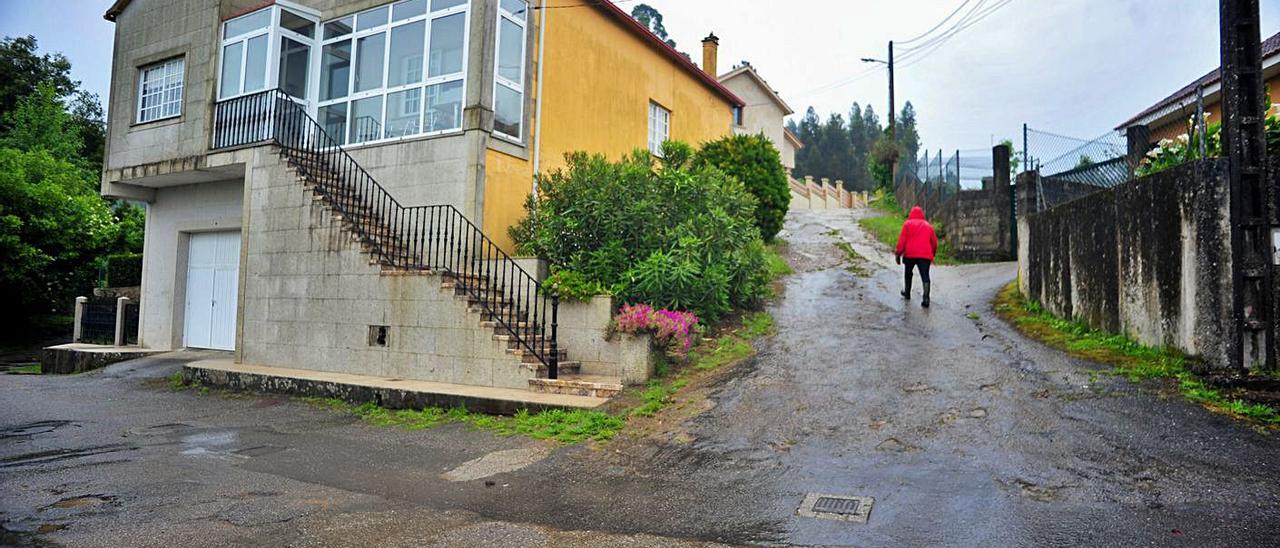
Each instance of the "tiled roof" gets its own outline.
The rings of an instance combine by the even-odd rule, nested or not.
[[[1180,89],[1162,100],[1142,111],[1120,125],[1115,129],[1123,129],[1148,116],[1161,110],[1184,101],[1193,96],[1201,85],[1207,87],[1220,81],[1220,69],[1216,68]],[[1280,32],[1262,41],[1261,46],[1261,54],[1263,59],[1280,54]]]

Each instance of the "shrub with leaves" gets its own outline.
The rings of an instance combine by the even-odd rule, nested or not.
[[[593,297],[601,295],[612,295],[611,291],[602,284],[574,271],[562,269],[557,269],[554,273],[547,277],[542,286],[553,289],[561,297],[583,302],[590,301]]]
[[[689,311],[706,318],[716,318],[735,307],[756,305],[767,288],[763,243],[754,224],[755,200],[739,181],[710,166],[693,167],[670,165],[657,169],[648,151],[638,151],[612,163],[600,155],[568,154],[566,167],[541,176],[538,202],[526,201],[527,216],[509,230],[519,252],[537,256],[579,277],[608,289],[623,302],[646,302],[661,308]]]
[[[712,166],[739,180],[756,199],[755,221],[763,239],[770,242],[781,229],[790,203],[790,192],[785,171],[776,148],[763,134],[751,135],[735,135],[705,143],[692,159],[693,168]]]

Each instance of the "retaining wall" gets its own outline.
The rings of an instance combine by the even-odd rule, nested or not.
[[[1173,346],[1187,353],[1204,357],[1210,365],[1225,366],[1233,338],[1229,206],[1226,161],[1209,160],[1192,163],[1064,203],[1043,212],[1020,214],[1018,221],[1019,287],[1024,296],[1038,301],[1056,316],[1081,320],[1093,327],[1126,334],[1148,346]],[[1030,212],[1035,210],[1037,187],[1034,173],[1019,174],[1017,189],[1018,212]]]

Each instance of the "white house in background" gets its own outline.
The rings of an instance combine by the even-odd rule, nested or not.
[[[739,133],[754,134],[763,133],[778,149],[788,173],[794,168],[795,151],[801,145],[794,135],[788,135],[784,127],[785,117],[793,113],[793,110],[759,74],[752,65],[745,61],[733,70],[717,77],[720,82],[746,103],[745,108],[734,111],[734,132]],[[714,70],[714,60],[708,64],[706,43],[704,40],[704,69]],[[714,49],[718,42],[713,35],[707,38],[712,41],[711,56],[715,56]]]

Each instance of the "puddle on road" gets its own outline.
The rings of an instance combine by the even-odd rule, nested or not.
[[[233,431],[214,431],[183,436],[181,442],[183,447],[180,454],[191,456],[228,456],[232,453],[232,449],[238,440],[238,434]]]

